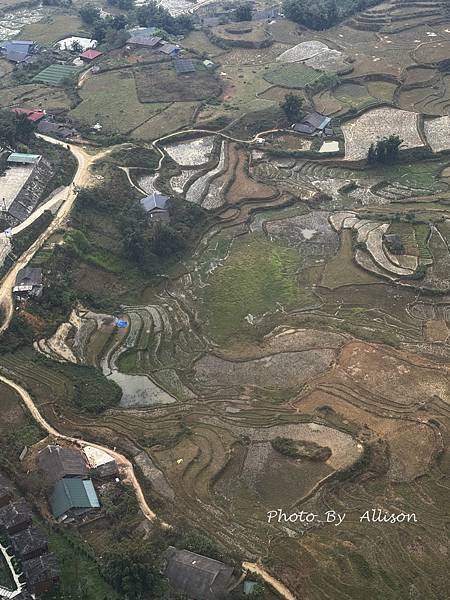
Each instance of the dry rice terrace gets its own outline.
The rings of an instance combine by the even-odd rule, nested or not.
[[[196,32],[191,37],[216,52],[223,94],[195,111],[197,99],[160,106],[150,102],[144,67],[135,80],[141,99],[137,121],[120,123],[135,138],[153,141],[161,156],[157,172],[127,169],[127,184],[148,194],[156,190],[201,207],[208,215],[208,226],[192,253],[158,285],[123,293],[121,315],[130,325],[125,331],[114,327],[114,315],[78,304],[53,335],[37,339],[33,347],[0,356],[0,371],[27,389],[45,420],[62,433],[117,448],[133,462],[150,506],[169,524],[181,514],[249,562],[259,562],[299,600],[397,600],[401,598],[444,599],[447,593],[449,484],[450,226],[449,90],[446,60],[450,46],[450,23],[436,3],[392,0],[362,13],[345,24],[324,32],[310,32],[282,22],[271,25],[271,47],[220,49]],[[341,119],[336,138],[340,151],[320,155],[319,141],[278,129],[273,112],[286,91],[304,92],[308,106]],[[121,404],[95,417],[81,413],[74,405],[70,365],[92,365],[123,388]],[[319,513],[332,509],[348,514],[342,526],[267,523],[267,511],[280,507]],[[380,134],[400,133],[404,141],[400,162],[365,169],[367,146]],[[417,524],[381,526],[359,522],[360,513],[371,508],[417,514]],[[271,444],[279,437],[331,450],[326,460],[288,457]],[[311,95],[300,80],[320,68],[342,73],[336,88]],[[203,127],[224,115],[231,116],[228,128],[217,133]],[[90,281],[106,281],[105,269],[89,266]],[[83,85],[83,94],[105,82],[92,77]],[[387,240],[393,235],[404,251],[395,253]],[[130,82],[113,70],[123,93]],[[74,111],[79,119],[89,103],[84,99]],[[51,250],[48,246],[36,258],[43,266]],[[120,276],[107,271],[108,285],[115,286]],[[167,135],[184,127],[180,135]]]
[[[121,308],[130,325],[125,332],[116,329],[111,315],[97,313],[79,306],[51,338],[38,340],[34,348],[1,357],[1,369],[27,387],[44,417],[60,431],[121,449],[136,465],[150,504],[167,523],[180,513],[253,562],[258,560],[297,597],[318,598],[360,598],[362,588],[372,597],[394,598],[409,589],[413,572],[415,589],[429,598],[440,599],[447,583],[440,566],[444,560],[445,536],[441,523],[447,496],[449,391],[448,376],[450,303],[446,289],[449,229],[445,200],[448,196],[444,159],[421,163],[422,172],[402,162],[390,171],[354,171],[349,165],[297,158],[272,160],[265,147],[253,149],[219,136],[198,136],[178,142],[174,138],[160,143],[163,155],[157,177],[136,180],[137,186],[169,189],[217,217],[184,267],[184,274],[170,279],[156,292],[149,289]],[[79,414],[72,406],[62,363],[94,365],[123,388],[121,406],[95,418]],[[349,512],[349,521],[341,528],[268,524],[264,515],[274,506],[321,512],[330,508]],[[412,530],[400,525],[380,529],[359,523],[356,516],[368,506],[393,511],[416,511],[420,523]],[[279,436],[330,448],[331,455],[326,461],[296,460],[277,453],[270,442]],[[382,239],[384,231],[395,231],[404,241],[408,253],[400,257],[390,254]],[[427,271],[423,280],[408,277],[421,263]],[[329,576],[325,584],[320,573],[326,559]],[[51,360],[42,364],[39,354]]]

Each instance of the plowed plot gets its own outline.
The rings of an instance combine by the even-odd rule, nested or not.
[[[432,79],[437,74],[436,70],[432,68],[414,67],[406,71],[406,76],[404,80],[404,84],[409,85],[409,84],[420,83],[428,81]]]
[[[437,395],[445,403],[450,403],[450,383],[447,370],[435,368],[429,363],[409,355],[397,353],[386,349],[353,342],[344,348],[339,361],[339,367],[356,383],[365,387],[369,392],[385,398],[396,405],[406,407],[411,410]]]
[[[230,385],[243,386],[247,385],[270,388],[296,388],[309,379],[327,370],[330,366],[334,358],[334,351],[327,349],[322,350],[310,350],[302,352],[286,352],[244,362],[231,362],[212,355],[208,355],[199,360],[195,366],[195,377],[197,382],[203,385],[229,387]]]
[[[450,52],[450,41],[434,41],[425,43],[416,49],[414,53],[416,62],[420,63],[429,64],[448,59]]]
[[[450,147],[450,116],[445,116],[440,118],[427,121],[424,124],[424,131],[428,143],[434,152],[440,152],[444,150],[448,150]]]
[[[312,211],[311,213],[274,221],[270,221],[266,223],[266,230],[271,239],[286,246],[299,249],[302,263],[305,267],[332,257],[338,252],[339,242],[339,237],[328,221],[329,213],[322,211]]]
[[[253,503],[262,504],[265,509],[275,506],[291,505],[297,502],[325,477],[337,470],[350,466],[360,456],[362,449],[350,435],[332,428],[311,423],[299,423],[258,429],[250,427],[236,428],[238,433],[244,434],[250,438],[249,445],[239,451],[216,485],[216,490],[229,493],[239,508],[242,504],[245,498]],[[291,459],[280,454],[273,449],[270,441],[279,436],[306,442],[312,442],[331,448],[332,456],[324,462]]]
[[[365,409],[365,403],[369,400],[362,395],[360,401],[361,406],[356,406],[354,400],[349,394],[348,399],[340,393],[336,395],[316,390],[298,402],[296,406],[299,412],[306,414],[320,413],[324,406],[331,408],[340,418],[356,423],[364,423],[373,434],[374,438],[381,437],[389,446],[389,460],[388,475],[390,479],[397,481],[411,481],[427,472],[433,460],[433,456],[439,447],[439,443],[432,427],[427,424],[408,421],[401,421],[397,418],[388,418],[380,416],[371,411]],[[336,385],[334,380],[330,379],[332,387]]]
[[[360,117],[352,121],[345,123],[342,127],[345,140],[345,160],[361,160],[366,158],[370,144],[375,142],[379,139],[393,134],[398,135],[403,141],[401,148],[414,148],[423,146],[417,127],[417,123],[418,115],[415,113],[396,109],[384,108],[379,108],[364,114]]]
[[[137,93],[140,102],[146,103],[157,102],[189,101],[200,100],[217,96],[221,93],[221,87],[219,82],[212,72],[197,65],[197,72],[178,76],[172,63],[165,64],[150,65],[136,69],[135,74]]]
[[[243,199],[259,199],[269,198],[277,194],[275,189],[269,186],[259,182],[249,177],[248,172],[247,154],[242,150],[237,150],[238,160],[235,172],[234,180],[226,194],[226,198],[229,203],[233,203]]]

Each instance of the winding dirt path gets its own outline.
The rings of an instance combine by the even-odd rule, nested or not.
[[[106,452],[114,458],[118,464],[126,474],[125,482],[133,487],[141,510],[146,519],[153,522],[157,519],[157,515],[149,506],[146,500],[141,487],[136,477],[132,463],[123,455],[109,448],[96,443],[62,434],[46,421],[39,411],[30,395],[26,390],[16,383],[0,375],[0,382],[5,384],[13,389],[20,397],[22,401],[30,412],[34,420],[50,435],[57,439],[66,441],[74,444],[82,448],[85,446],[91,446]],[[160,522],[163,527],[170,527],[166,522]]]
[[[45,141],[66,147],[72,152],[78,163],[77,169],[71,185],[64,188],[51,199],[51,207],[61,202],[61,206],[52,222],[49,226],[21,256],[0,283],[0,305],[3,309],[5,317],[4,321],[0,328],[0,335],[8,329],[14,312],[14,306],[12,291],[18,271],[26,266],[52,233],[62,226],[69,215],[77,196],[77,188],[87,185],[90,181],[90,168],[92,164],[113,150],[115,146],[97,154],[91,155],[78,146],[38,134]],[[106,452],[113,457],[126,475],[124,481],[133,487],[140,508],[145,518],[152,523],[158,520],[156,513],[151,509],[146,500],[141,486],[134,472],[133,464],[123,455],[114,450],[96,443],[62,434],[46,421],[38,409],[29,393],[17,383],[0,375],[0,382],[10,387],[18,394],[36,422],[50,435],[57,439],[67,441],[81,448],[89,445]],[[290,592],[286,586],[274,578],[259,565],[253,563],[243,562],[243,569],[256,573],[285,600],[299,600]],[[224,134],[220,134],[223,138],[233,141],[251,143],[257,140],[259,136],[279,130],[271,130],[257,134],[252,140],[238,140]],[[154,142],[154,146],[161,154],[160,166],[165,154],[156,144],[160,141],[177,136],[172,134]],[[159,520],[162,527],[168,528],[172,527],[165,522]],[[191,130],[197,134],[200,130]],[[50,206],[41,209],[41,213]],[[210,130],[203,133],[211,134]]]
[[[274,578],[270,575],[259,565],[255,563],[244,562],[242,565],[243,569],[254,573],[258,575],[286,600],[300,600],[299,597],[295,597],[288,589],[286,586]]]
[[[57,140],[47,136],[36,134],[41,138],[46,141],[69,149],[77,160],[77,169],[71,185],[64,187],[45,205],[38,209],[37,215],[41,214],[47,208],[61,203],[59,210],[50,225],[20,257],[7,274],[0,282],[0,306],[3,310],[4,316],[4,321],[0,327],[0,335],[8,329],[13,315],[14,307],[12,292],[18,272],[27,265],[49,237],[64,224],[69,215],[77,196],[77,187],[86,186],[90,180],[90,168],[93,163],[111,151],[112,148],[94,155],[91,155],[78,146]],[[25,228],[20,226],[12,233],[17,233]],[[28,222],[28,226],[34,221],[35,217]]]

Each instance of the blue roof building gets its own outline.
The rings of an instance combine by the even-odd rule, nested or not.
[[[80,478],[65,478],[58,481],[55,486],[50,501],[52,512],[55,518],[65,520],[81,516],[92,510],[100,508],[100,504],[95,489],[91,480],[89,479],[84,480]]]

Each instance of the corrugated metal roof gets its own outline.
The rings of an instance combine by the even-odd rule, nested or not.
[[[83,480],[79,478],[69,478],[58,481],[55,486],[50,502],[53,514],[57,518],[63,515],[71,509],[88,508],[99,508],[100,505],[93,485],[91,480]]]
[[[7,162],[10,163],[14,163],[33,164],[38,162],[41,157],[40,155],[32,154],[28,154],[16,153],[14,152],[8,157]]]
[[[149,212],[156,209],[163,210],[167,210],[168,197],[158,193],[154,193],[150,196],[146,196],[140,200],[140,204],[144,211]]]

